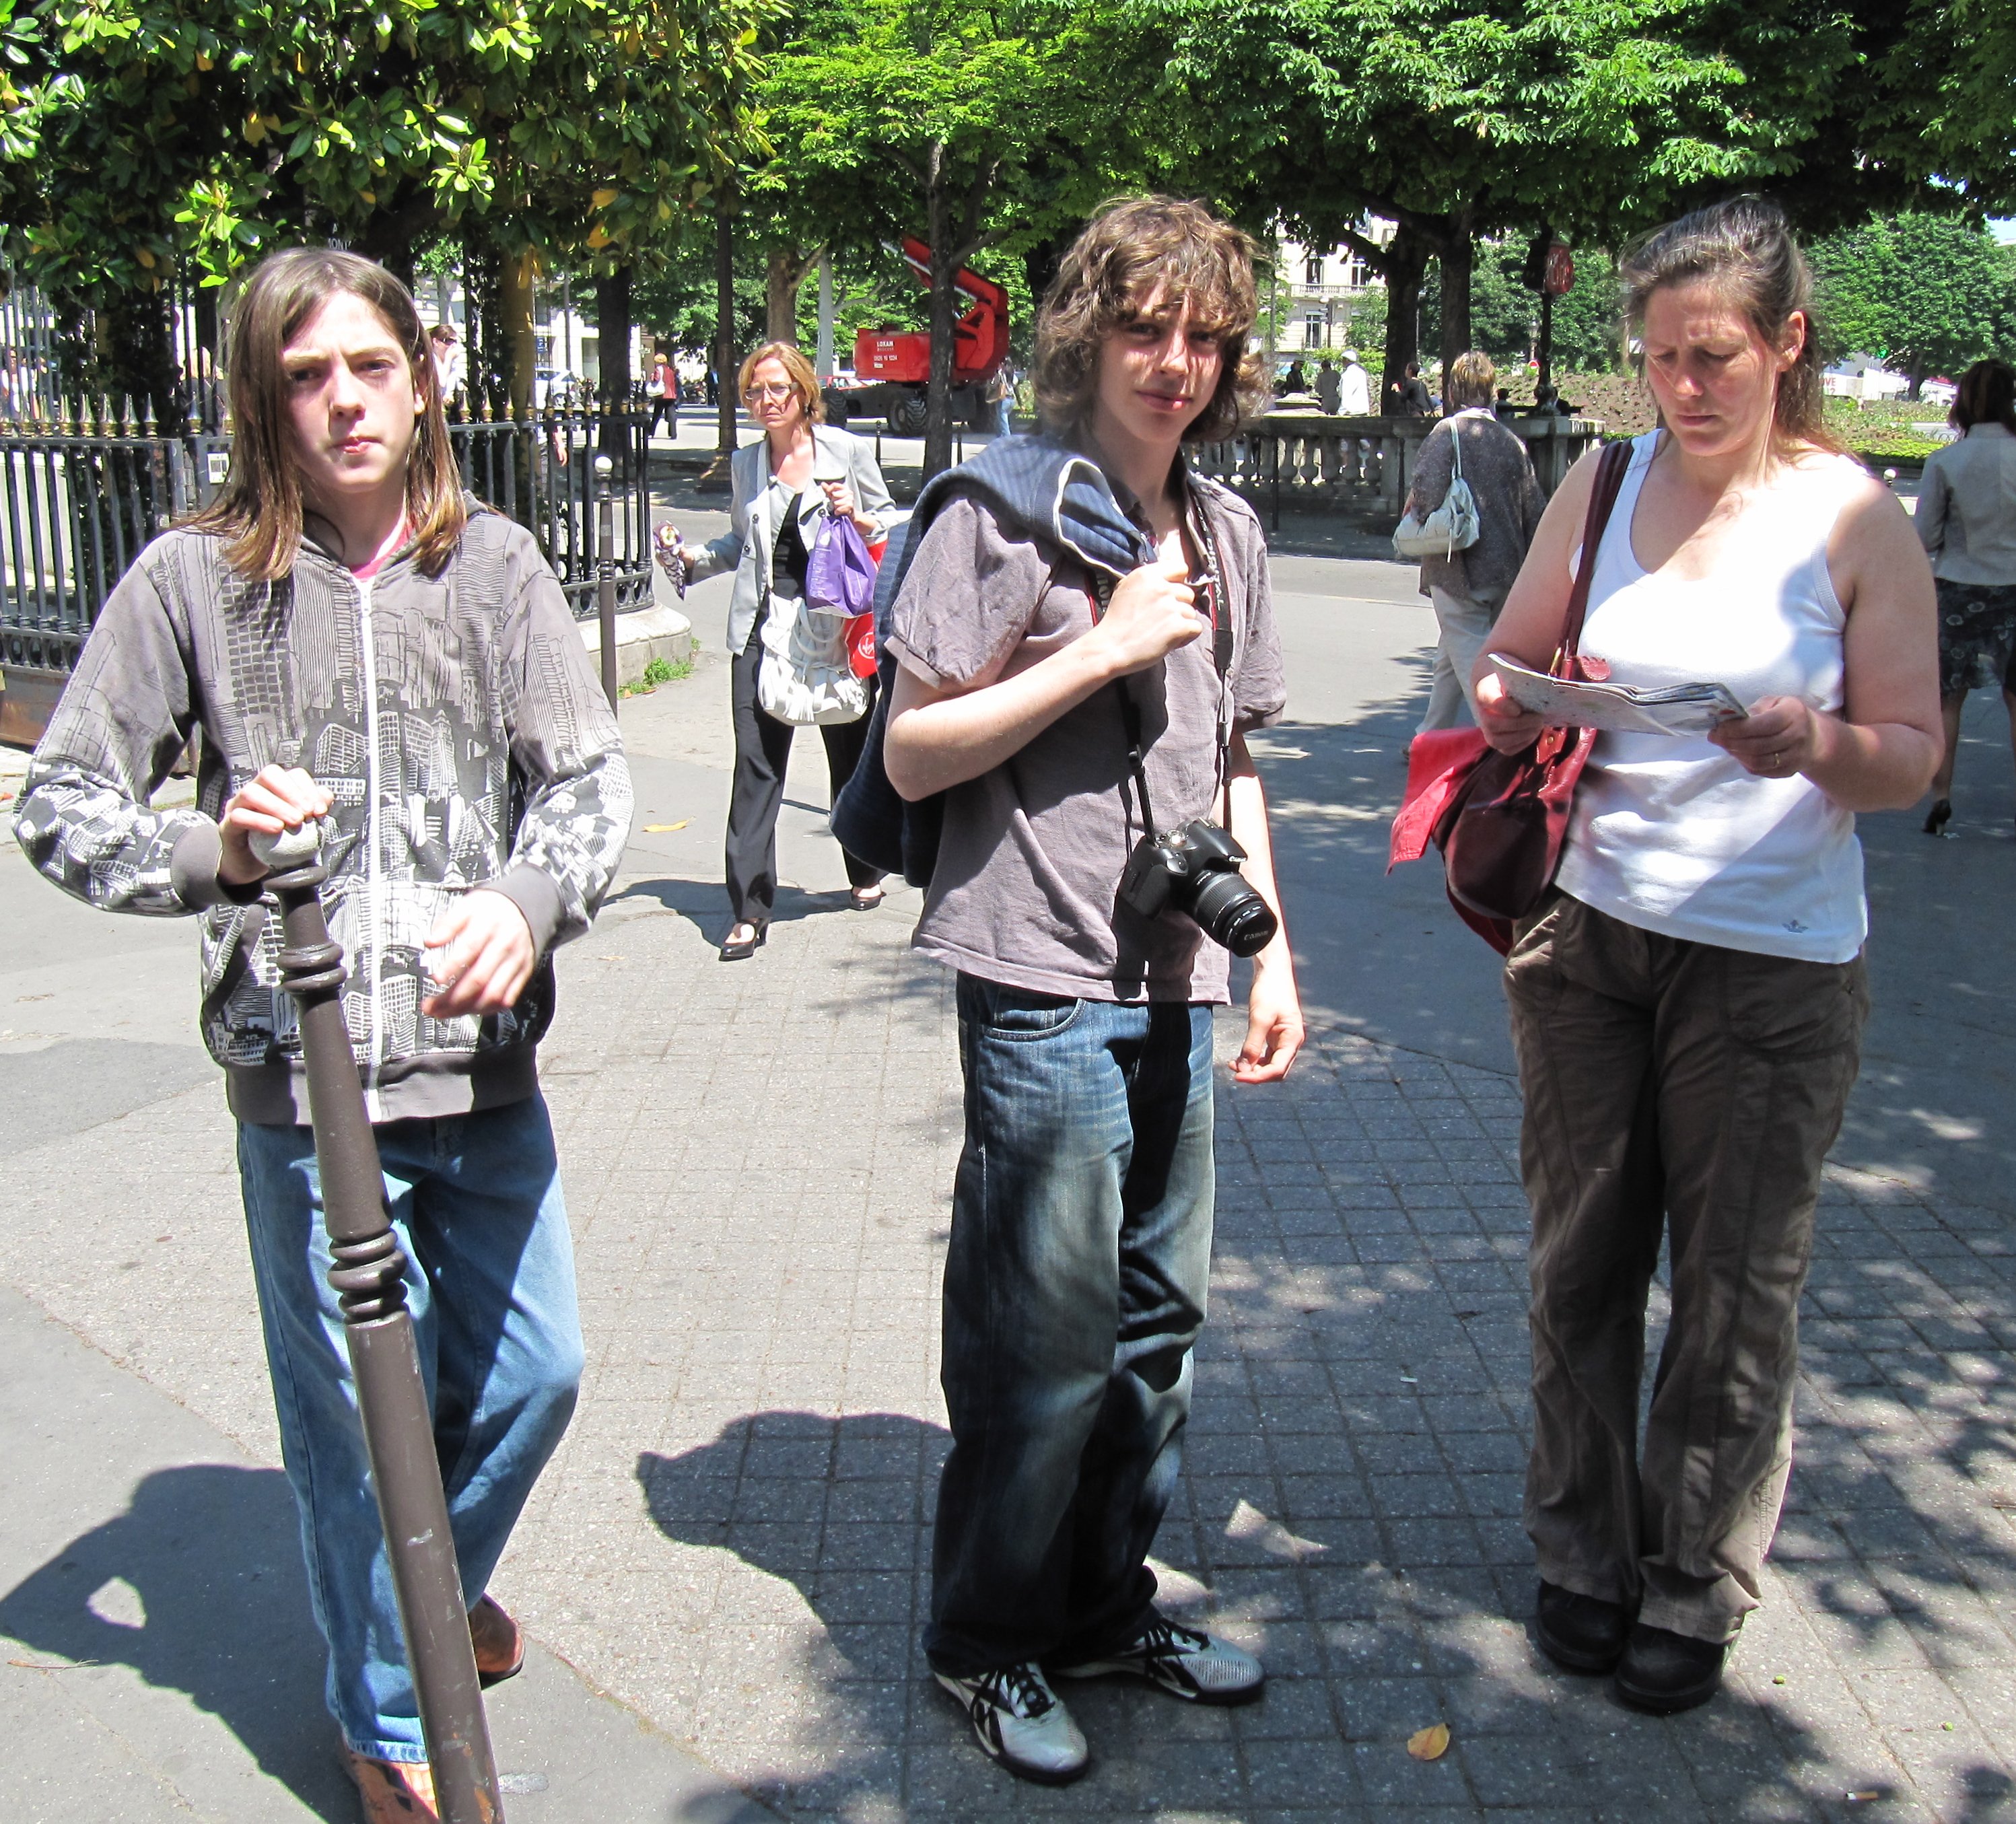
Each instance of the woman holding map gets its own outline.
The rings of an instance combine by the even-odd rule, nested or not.
[[[1748,711],[1701,735],[1604,732],[1579,782],[1556,890],[1517,930],[1506,980],[1525,1096],[1523,1174],[1533,1214],[1531,1268],[1535,1421],[1525,1513],[1540,1570],[1538,1633],[1544,1650],[1571,1670],[1614,1673],[1621,1699],[1661,1714],[1708,1701],[1759,1582],[1788,1477],[1798,1304],[1809,1257],[1820,1175],[1856,1074],[1867,998],[1861,952],[1867,923],[1855,813],[1911,804],[1942,754],[1931,576],[1905,513],[1823,430],[1807,264],[1775,207],[1744,197],[1655,230],[1625,257],[1620,277],[1661,427],[1640,439],[1596,551],[1578,549],[1597,459],[1581,462],[1553,497],[1493,632],[1492,648],[1543,671],[1561,639],[1575,567],[1594,564],[1581,653],[1612,682],[1641,689],[1720,684]],[[1670,1239],[1672,1311],[1640,1453],[1636,1443],[1647,1299],[1665,1230]],[[1541,725],[1508,693],[1487,652],[1474,675],[1480,722],[1493,747],[1520,752]]]

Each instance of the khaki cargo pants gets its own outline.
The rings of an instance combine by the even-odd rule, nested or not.
[[[1535,1430],[1524,1511],[1543,1578],[1569,1590],[1635,1607],[1645,1623],[1705,1641],[1727,1640],[1759,1601],[1761,1567],[1775,1531],[1789,1473],[1798,1304],[1808,1268],[1820,1173],[1856,1074],[1868,999],[1863,962],[1824,966],[1672,939],[1638,929],[1559,893],[1518,931],[1504,978],[1525,1096],[1521,1167],[1533,1217],[1530,1265]],[[1672,1311],[1640,1454],[1637,1436],[1647,1301],[1664,1227],[1670,1231]]]

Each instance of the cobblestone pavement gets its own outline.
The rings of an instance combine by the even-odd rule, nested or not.
[[[1517,1518],[1528,1423],[1523,1204],[1516,1177],[1517,1085],[1502,1069],[1381,1043],[1323,993],[1312,1048],[1284,1085],[1219,1092],[1219,1242],[1183,1487],[1157,1545],[1169,1604],[1263,1653],[1273,1677],[1263,1703],[1238,1712],[1196,1711],[1136,1689],[1073,1687],[1095,1767],[1061,1792],[1017,1785],[987,1765],[917,1657],[934,1473],[946,1442],[936,1376],[937,1286],[959,1121],[949,984],[906,950],[912,894],[869,917],[849,914],[814,804],[787,813],[787,872],[799,881],[754,962],[719,966],[718,667],[632,718],[640,735],[640,833],[609,911],[564,963],[563,1016],[545,1063],[577,1233],[590,1362],[581,1413],[495,1583],[538,1639],[778,1811],[794,1818],[868,1821],[1034,1813],[1126,1820],[1685,1820],[2016,1818],[2016,1453],[2011,1446],[2016,1263],[2009,1214],[1873,1171],[1831,1168],[1805,1315],[1797,1467],[1763,1608],[1744,1632],[1723,1698],[1686,1718],[1645,1719],[1539,1659],[1531,1642],[1532,1555]],[[163,1096],[75,1140],[13,1150],[0,1276],[271,1461],[275,1451],[220,1099],[208,1084]],[[1407,1736],[1439,1721],[1453,1745],[1433,1764],[1409,1757]],[[1310,895],[1289,911],[1313,929],[1331,911]]]

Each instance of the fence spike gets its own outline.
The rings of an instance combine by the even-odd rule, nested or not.
[[[144,399],[142,430],[144,435],[151,438],[157,434],[157,425],[154,397],[150,394]]]

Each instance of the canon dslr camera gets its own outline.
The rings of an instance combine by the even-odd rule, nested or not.
[[[1196,819],[1171,833],[1143,836],[1129,858],[1119,887],[1119,900],[1145,918],[1154,919],[1168,907],[1189,916],[1214,941],[1242,958],[1255,955],[1273,939],[1279,924],[1273,911],[1238,871],[1246,853],[1224,829],[1204,819]]]

